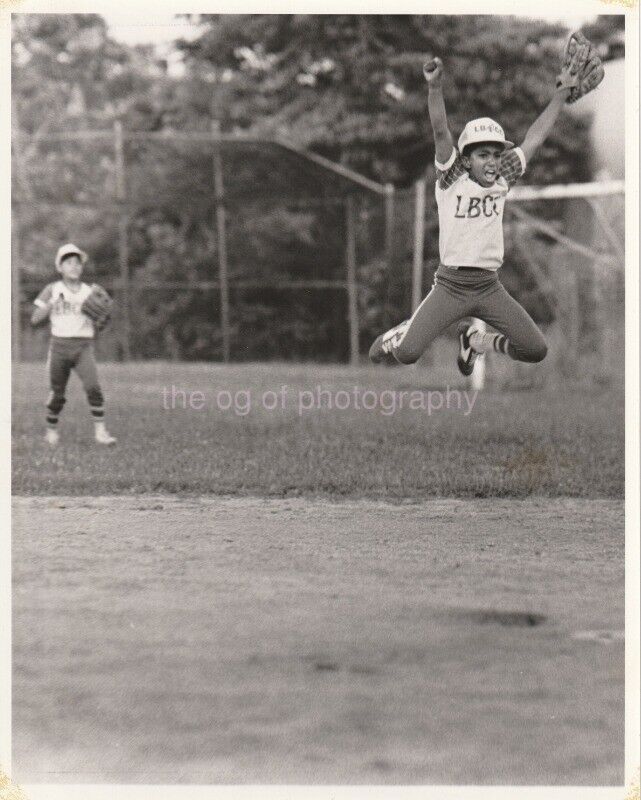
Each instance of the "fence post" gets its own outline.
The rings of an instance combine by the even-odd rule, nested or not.
[[[12,355],[13,361],[18,362],[21,360],[22,351],[21,344],[21,297],[20,264],[19,237],[19,223],[16,212],[13,217],[11,227],[11,284],[12,306]]]
[[[12,305],[12,359],[17,362],[21,361],[22,353],[21,304],[20,244],[20,222],[19,217],[21,206],[17,205],[11,219],[11,283]],[[23,158],[19,112],[19,106],[16,100],[12,98],[12,141],[17,177],[21,192],[28,201],[33,199],[32,191],[27,175]]]
[[[345,202],[346,220],[346,256],[348,311],[350,350],[350,362],[353,366],[359,363],[359,330],[357,284],[356,269],[356,229],[355,200],[352,195],[348,195]]]
[[[387,270],[387,288],[384,313],[385,317],[385,325],[387,328],[391,324],[390,317],[390,308],[389,289],[392,278],[394,260],[394,185],[388,182],[385,186],[384,204],[385,220],[385,237],[384,241],[385,251],[385,258]]]
[[[16,176],[17,182],[20,188],[20,193],[24,199],[29,201],[33,200],[33,193],[27,171],[22,147],[19,103],[13,97],[11,106],[12,112],[11,129],[13,154],[16,170]]]
[[[578,350],[580,331],[580,314],[579,291],[576,269],[572,264],[567,268],[554,270],[555,280],[558,297],[558,306],[556,326],[561,344],[558,350],[557,366],[561,374],[566,377],[575,377],[577,369]],[[558,262],[552,267],[558,267]],[[557,247],[557,253],[561,250]]]
[[[221,306],[221,323],[223,358],[224,363],[230,362],[230,331],[228,267],[226,233],[226,212],[224,202],[224,187],[222,163],[220,145],[216,141],[219,135],[219,122],[212,118],[211,125],[211,130],[214,141],[213,158],[213,169],[215,212],[215,219],[217,234],[217,242]]]
[[[130,314],[130,287],[128,237],[128,211],[126,205],[126,192],[124,143],[122,123],[117,120],[114,124],[115,169],[116,197],[119,207],[118,236],[118,254],[119,258],[121,293],[120,302],[122,310],[121,337],[122,356],[124,361],[129,361],[131,356],[130,345],[130,333],[131,329]]]
[[[422,299],[422,289],[424,254],[425,207],[425,202],[426,180],[423,178],[417,180],[414,185],[415,193],[414,236],[413,259],[412,290],[412,313],[416,310],[420,304]]]

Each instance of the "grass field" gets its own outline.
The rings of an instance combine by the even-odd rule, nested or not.
[[[139,363],[101,366],[110,427],[120,441],[114,449],[104,450],[93,445],[87,405],[74,378],[60,424],[64,445],[52,452],[42,440],[47,389],[43,364],[24,364],[14,369],[13,494],[201,493],[284,497],[294,495],[404,499],[435,497],[524,497],[529,496],[622,497],[623,489],[624,438],[623,419],[623,387],[564,383],[527,391],[488,389],[476,396],[452,394],[466,389],[455,370],[384,369],[316,366]],[[322,407],[305,410],[316,398],[317,386],[328,392],[343,405],[349,395],[350,408],[329,410],[325,396]],[[182,407],[179,393],[177,407],[170,409],[172,386],[181,391],[203,393],[190,399],[200,409]],[[263,407],[263,393],[275,391],[280,405],[272,411]],[[356,407],[355,389],[364,405],[378,404],[370,410]],[[237,402],[237,411],[218,408],[228,401]],[[287,387],[283,409],[281,386]]]

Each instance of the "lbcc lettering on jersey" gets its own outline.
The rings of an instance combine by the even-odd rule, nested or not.
[[[503,263],[504,252],[503,231],[503,215],[505,199],[511,187],[525,171],[526,163],[522,150],[517,147],[504,152],[501,157],[499,170],[500,176],[491,187],[484,187],[472,179],[463,165],[460,154],[455,148],[446,164],[435,163],[438,173],[435,192],[439,215],[439,249],[441,263],[446,266],[463,266],[497,270]]]
[[[81,311],[82,304],[91,292],[91,287],[85,283],[81,283],[79,288],[74,291],[67,286],[64,281],[60,280],[49,284],[42,290],[34,302],[37,307],[45,308],[53,301],[50,317],[52,337],[61,338],[94,338],[94,326],[92,320]]]

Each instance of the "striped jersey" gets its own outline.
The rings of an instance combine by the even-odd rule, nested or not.
[[[435,190],[439,219],[439,249],[441,263],[446,266],[465,266],[496,270],[503,264],[504,251],[503,230],[503,215],[505,199],[511,187],[525,171],[526,161],[522,149],[517,147],[505,151],[501,156],[498,178],[492,186],[484,187],[472,179],[463,165],[460,154],[454,148],[448,161],[443,164],[436,161],[437,177]]]
[[[50,315],[51,331],[52,336],[62,338],[94,338],[94,325],[91,319],[80,311],[84,300],[91,294],[91,286],[85,283],[80,283],[79,289],[73,290],[61,279],[47,285],[40,293],[34,301],[35,305],[41,308],[45,308],[53,301]]]

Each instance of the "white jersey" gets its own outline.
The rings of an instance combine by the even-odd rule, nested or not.
[[[463,266],[497,270],[503,262],[504,251],[503,232],[503,215],[505,199],[510,188],[525,171],[526,163],[523,151],[519,147],[505,151],[500,157],[499,177],[491,187],[484,187],[472,179],[463,165],[460,154],[455,148],[445,165],[435,161],[438,175],[435,191],[439,217],[439,250],[441,263],[446,266]]]
[[[67,338],[94,338],[94,325],[91,319],[80,310],[84,300],[91,294],[91,287],[85,283],[81,283],[78,289],[72,290],[64,281],[60,280],[49,284],[42,290],[34,302],[39,308],[46,308],[53,302],[50,315],[51,333],[54,337]]]

